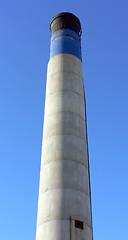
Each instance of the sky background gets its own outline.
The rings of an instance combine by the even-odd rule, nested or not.
[[[51,1],[31,0],[1,0],[0,3],[0,239],[5,240],[11,239],[16,240],[34,240],[36,232],[36,223],[39,179],[44,108],[47,65],[49,58],[50,34],[49,25],[52,18],[58,13],[64,11],[69,11],[75,14],[80,19],[82,27],[82,43],[83,73],[86,97],[88,138],[89,146],[92,201],[92,208],[94,240],[119,240],[128,239],[128,168],[128,57],[128,2],[123,0],[81,0],[77,1],[69,0],[62,1],[58,0]]]

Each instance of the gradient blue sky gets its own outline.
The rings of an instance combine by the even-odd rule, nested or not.
[[[87,108],[87,121],[89,148],[91,179],[94,240],[123,240],[128,238],[127,230],[128,226],[128,145],[128,40],[128,2],[123,0],[89,0],[91,1],[81,0],[77,1],[69,0],[61,1],[57,0],[51,1],[31,0],[1,0],[0,7],[0,116],[0,239],[5,240],[11,239],[16,240],[34,240],[35,237],[40,163],[43,121],[47,64],[49,57],[49,51],[50,37],[49,24],[53,16],[62,11],[70,11],[80,18],[82,26],[82,42],[83,70]]]

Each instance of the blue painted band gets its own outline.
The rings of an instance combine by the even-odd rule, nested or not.
[[[81,41],[78,35],[73,31],[69,29],[63,29],[59,30],[54,33],[53,34],[51,38],[50,55],[50,59],[58,54],[64,53],[71,54],[77,57],[81,60]]]

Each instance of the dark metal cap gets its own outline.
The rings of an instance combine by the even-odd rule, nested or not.
[[[81,34],[81,25],[79,20],[74,14],[67,12],[63,12],[58,14],[54,17],[53,16],[52,22],[51,20],[50,27],[51,35],[55,32],[61,29],[70,29],[74,31],[80,36]]]

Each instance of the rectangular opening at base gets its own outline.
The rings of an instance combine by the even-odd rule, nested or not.
[[[75,220],[75,227],[80,229],[84,229],[83,222],[78,220]]]

